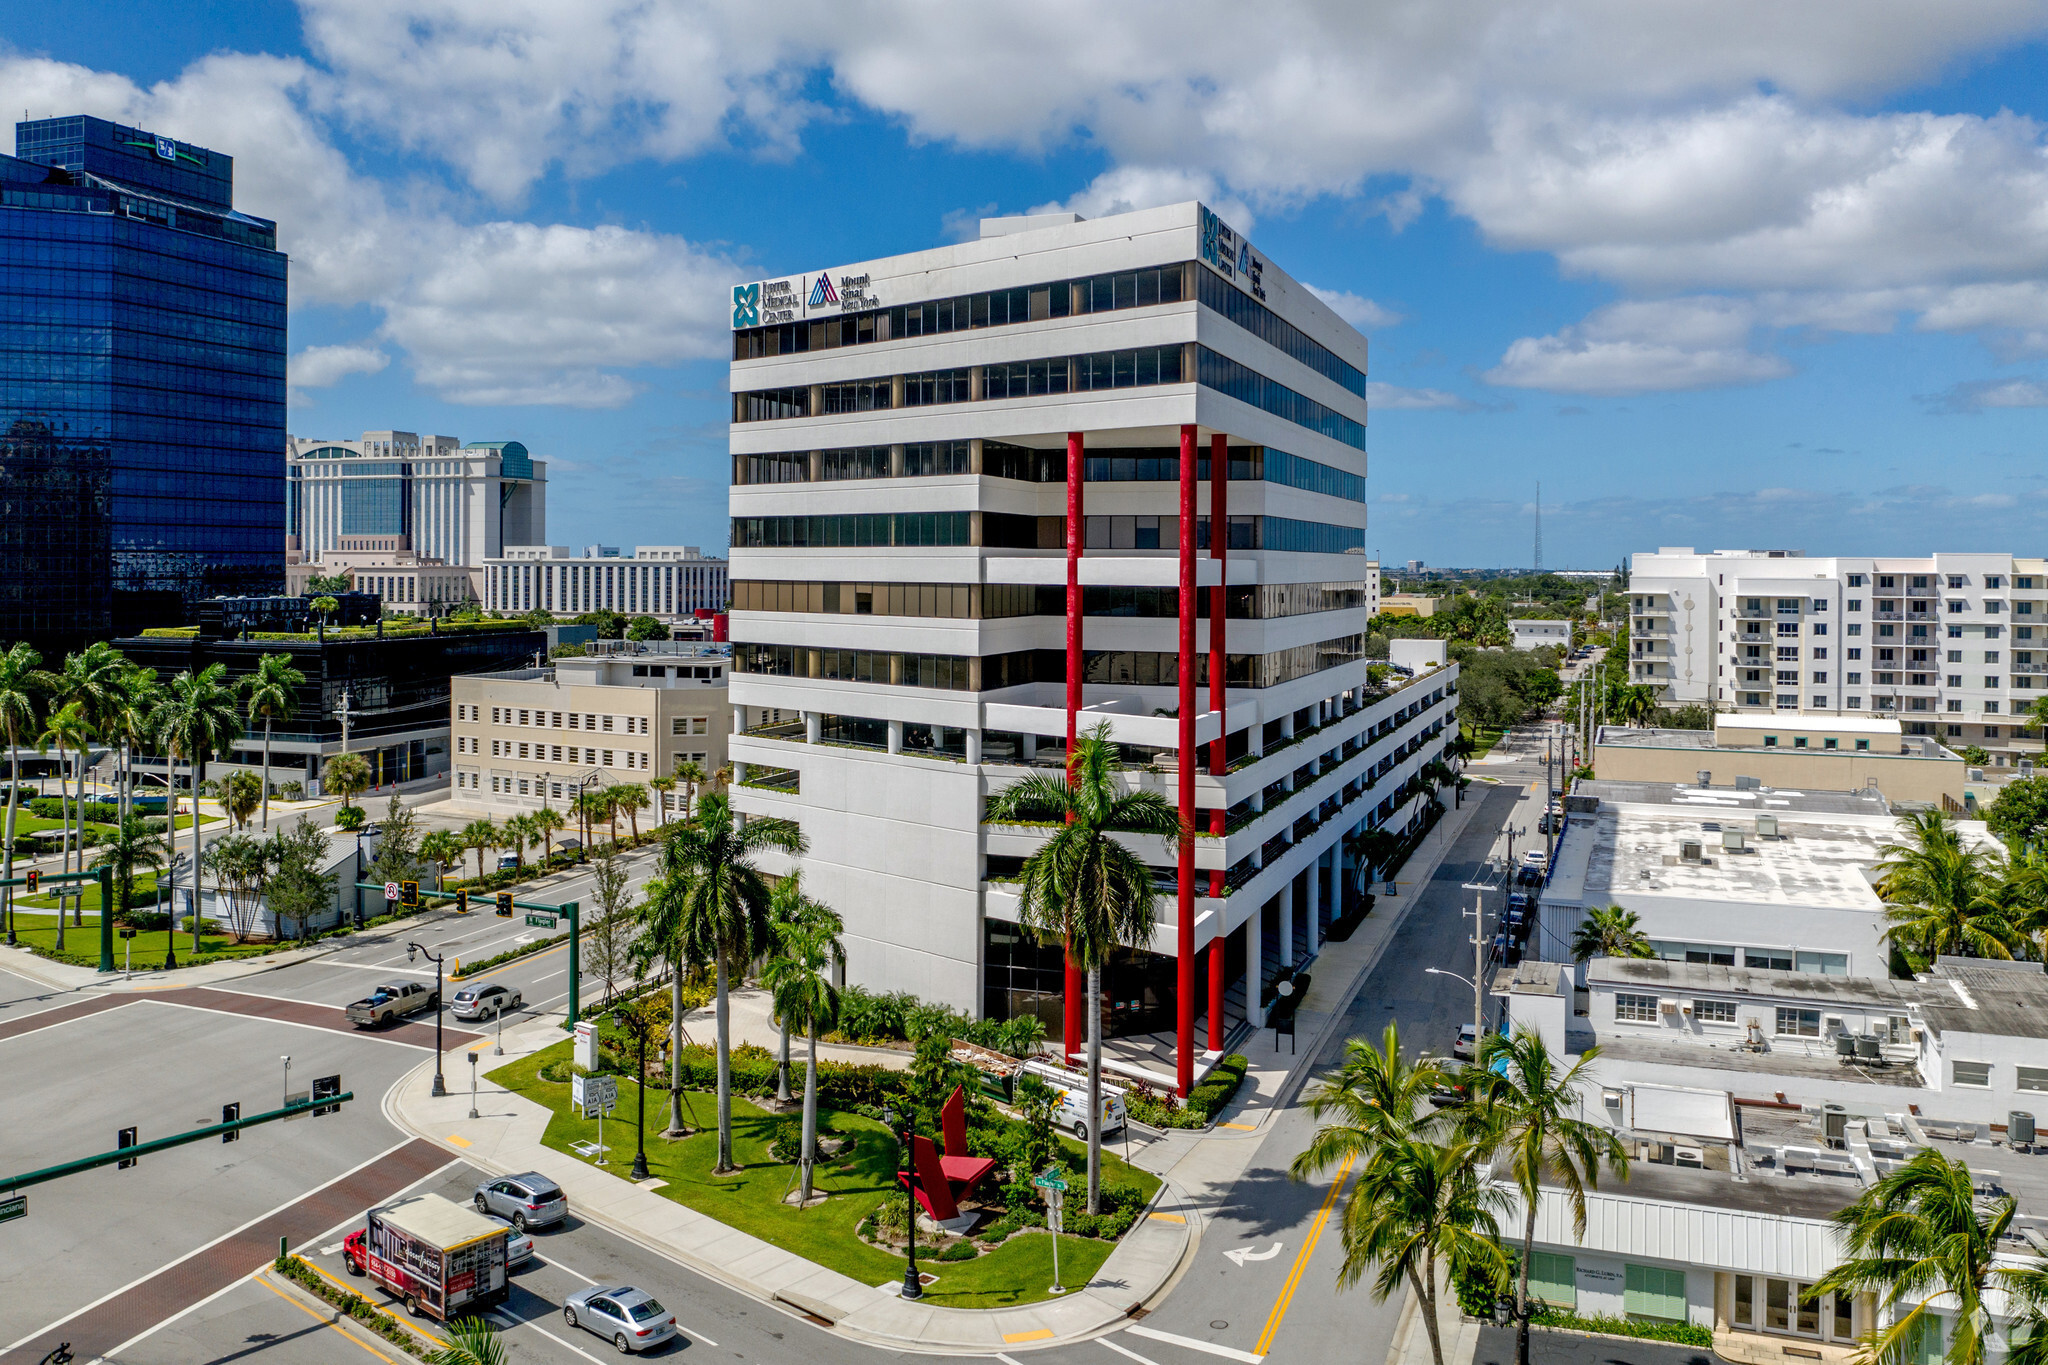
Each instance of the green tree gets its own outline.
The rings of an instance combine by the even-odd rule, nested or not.
[[[1462,1134],[1476,1152],[1506,1164],[1507,1175],[1520,1196],[1524,1221],[1521,1266],[1514,1285],[1518,1327],[1516,1365],[1529,1365],[1528,1279],[1544,1176],[1556,1181],[1573,1214],[1575,1236],[1582,1241],[1587,1226],[1586,1189],[1597,1187],[1603,1164],[1626,1180],[1630,1158],[1614,1131],[1577,1117],[1587,1067],[1600,1055],[1600,1047],[1589,1047],[1569,1069],[1562,1070],[1538,1034],[1519,1028],[1510,1037],[1491,1032],[1483,1038],[1473,1066],[1466,1071],[1474,1090],[1473,1102],[1464,1110]]]
[[[835,936],[843,931],[843,921],[836,912],[806,896],[802,891],[800,873],[794,873],[776,882],[771,896],[770,911],[770,947],[772,952],[780,946],[780,929],[789,925],[811,920],[823,921]],[[791,1022],[777,1004],[773,1011],[780,1037],[777,1102],[787,1104],[791,1098],[789,1083]],[[774,998],[775,990],[765,971],[763,981]],[[775,960],[771,957],[766,967],[772,971]]]
[[[151,821],[131,813],[122,817],[119,823],[100,845],[91,867],[110,869],[117,918],[126,920],[134,904],[134,885],[138,869],[158,869],[167,861],[170,838]]]
[[[634,953],[631,878],[622,858],[613,850],[600,851],[591,865],[592,888],[591,899],[595,913],[590,925],[585,969],[604,981],[604,1008],[610,1008],[617,984],[630,975]]]
[[[309,816],[302,815],[294,824],[280,826],[269,839],[271,861],[274,868],[267,885],[267,901],[281,938],[286,921],[296,923],[302,942],[314,917],[334,909],[338,878],[321,870],[329,852],[328,838]]]
[[[1338,1275],[1338,1287],[1351,1287],[1376,1268],[1371,1290],[1380,1302],[1407,1288],[1414,1292],[1427,1330],[1435,1365],[1444,1365],[1437,1273],[1441,1263],[1454,1279],[1478,1279],[1495,1284],[1507,1278],[1509,1264],[1500,1244],[1497,1214],[1507,1200],[1483,1177],[1470,1149],[1462,1143],[1442,1144],[1411,1138],[1395,1138],[1379,1144],[1365,1162],[1346,1203],[1341,1228],[1344,1259]]]
[[[1295,1158],[1289,1172],[1295,1180],[1306,1180],[1345,1162],[1372,1155],[1383,1146],[1434,1131],[1444,1125],[1443,1112],[1427,1105],[1429,1093],[1448,1082],[1450,1076],[1442,1064],[1425,1056],[1411,1062],[1401,1056],[1397,1023],[1388,1021],[1380,1048],[1363,1039],[1347,1040],[1343,1063],[1307,1093],[1306,1108],[1319,1125],[1303,1152]]]
[[[225,907],[228,927],[236,943],[245,941],[254,928],[263,899],[270,863],[270,842],[245,833],[237,833],[218,837],[205,848],[204,870],[212,873],[221,904]]]
[[[322,595],[313,599],[308,605],[318,615],[318,636],[323,643],[328,622],[341,605],[334,596]]]
[[[487,1320],[476,1317],[460,1318],[447,1326],[448,1344],[426,1357],[429,1365],[509,1365],[510,1355],[496,1330]]]
[[[421,857],[434,863],[437,869],[436,890],[442,890],[446,871],[449,866],[458,864],[466,849],[458,834],[447,830],[433,830],[420,839],[419,852]]]
[[[260,778],[243,770],[238,770],[229,773],[221,782],[218,798],[223,810],[236,828],[245,828],[264,798],[265,786]]]
[[[122,750],[119,813],[124,819],[133,809],[131,789],[135,782],[134,756],[141,747],[153,741],[152,716],[163,695],[155,670],[130,666],[123,675],[120,702],[109,718],[106,735],[120,739]]]
[[[535,837],[531,816],[525,813],[519,813],[507,817],[499,823],[500,836],[514,852],[516,866],[523,869],[525,850]]]
[[[1058,1149],[1053,1118],[1058,1104],[1058,1092],[1041,1077],[1027,1072],[1016,1078],[1013,1105],[1025,1129],[1023,1173],[1035,1173],[1047,1169],[1055,1160]]]
[[[567,821],[560,812],[544,805],[540,809],[530,813],[528,818],[533,834],[533,839],[543,863],[549,855],[553,833],[566,827]]]
[[[102,640],[68,655],[52,689],[55,704],[78,704],[83,719],[86,744],[75,748],[78,792],[76,808],[66,813],[67,843],[65,868],[73,867],[70,846],[77,846],[76,867],[84,868],[84,807],[86,792],[86,772],[90,741],[107,734],[125,696],[125,678],[131,667],[120,651]],[[82,908],[82,898],[74,902],[75,916]]]
[[[60,757],[60,804],[63,814],[61,830],[63,871],[69,873],[72,869],[72,855],[76,840],[72,830],[73,803],[70,794],[67,753],[78,753],[78,781],[79,797],[75,809],[82,815],[84,784],[83,757],[92,737],[81,702],[71,701],[60,705],[48,718],[38,744],[39,753],[54,745]],[[64,920],[60,898],[55,944],[60,953],[65,947]],[[78,913],[82,924],[82,899]],[[82,858],[83,846],[78,846],[78,851]]]
[[[650,907],[650,931],[658,941],[686,940],[691,957],[712,962],[715,971],[718,1150],[715,1172],[722,1174],[734,1169],[731,1135],[729,976],[731,966],[749,961],[768,941],[770,887],[755,860],[771,850],[801,856],[808,844],[798,828],[786,820],[758,819],[739,824],[724,796],[707,797],[696,822],[672,827],[660,857],[661,899]]]
[[[1925,811],[1900,820],[1901,839],[1881,847],[1874,888],[1886,906],[1887,940],[1916,971],[1943,954],[2009,960],[2025,936],[2011,923],[2002,890],[2006,868],[2003,860],[1985,850],[1966,846],[1953,824],[1939,811]]]
[[[325,595],[347,593],[353,591],[352,577],[346,572],[329,575],[316,574],[309,576],[306,587],[309,593]]]
[[[1575,961],[1586,962],[1597,957],[1648,958],[1655,955],[1647,936],[1640,927],[1638,915],[1617,905],[1589,908],[1573,936],[1572,947]]]
[[[575,619],[575,624],[596,626],[599,639],[622,640],[628,622],[626,617],[610,608],[579,614]]]
[[[527,613],[522,619],[529,628],[537,630],[545,630],[556,625],[556,619],[553,613],[541,608],[535,608]]]
[[[386,812],[379,823],[380,835],[376,854],[364,879],[375,882],[387,882],[416,880],[420,870],[420,849],[421,839],[417,813],[403,805],[395,792],[389,799]]]
[[[677,779],[672,776],[658,776],[651,779],[647,785],[654,792],[658,813],[658,826],[666,826],[671,794],[677,785]]]
[[[1989,830],[2015,848],[2038,843],[2048,831],[2048,775],[2014,779],[2004,784],[1985,812],[1985,821]]]
[[[1967,1164],[1925,1148],[1834,1216],[1845,1252],[1843,1259],[1812,1286],[1812,1294],[1874,1292],[1879,1296],[1880,1316],[1892,1320],[1866,1338],[1868,1358],[1889,1365],[1925,1358],[1920,1345],[1939,1342],[1942,1316],[1954,1322],[1944,1359],[1950,1365],[1984,1365],[1991,1325],[1985,1291],[2012,1272],[1995,1267],[1994,1259],[2017,1210],[2015,1198],[1978,1199]],[[1945,1297],[1951,1300],[1937,1315],[1932,1303]]]
[[[194,887],[192,924],[193,936],[192,952],[199,953],[202,916],[198,913],[197,878],[201,860],[201,824],[198,805],[198,788],[205,779],[205,766],[212,756],[230,747],[242,732],[242,724],[224,664],[213,663],[196,672],[179,672],[167,685],[162,702],[153,714],[158,736],[173,758],[191,765],[194,801],[191,826]],[[175,967],[174,951],[167,955],[166,968]]]
[[[628,816],[633,837],[637,843],[639,835],[638,824],[638,815],[652,804],[648,788],[640,783],[620,783],[608,789],[612,795],[614,811],[624,811]]]
[[[459,833],[463,847],[476,853],[479,879],[484,875],[484,851],[499,846],[503,837],[495,824],[487,817],[479,817],[466,824]]]
[[[264,654],[258,661],[257,669],[244,680],[242,685],[249,722],[252,726],[260,719],[263,727],[262,790],[262,827],[267,834],[273,723],[277,720],[291,720],[297,712],[299,692],[306,684],[305,674],[292,666],[292,656],[288,654]]]
[[[361,807],[345,805],[336,812],[334,821],[337,828],[345,832],[354,832],[364,827],[368,822],[367,812]]]
[[[671,633],[668,628],[651,615],[634,616],[626,629],[625,638],[634,641],[659,641],[671,639]]]
[[[344,808],[352,806],[354,797],[370,785],[371,771],[367,761],[362,755],[351,753],[340,753],[326,760],[322,770],[322,791],[341,795]]]
[[[1147,947],[1154,933],[1157,894],[1150,867],[1113,834],[1120,831],[1163,837],[1177,849],[1184,835],[1175,806],[1159,792],[1122,790],[1116,779],[1117,749],[1106,720],[1078,738],[1065,775],[1033,774],[992,796],[986,814],[991,822],[1031,822],[1057,825],[1047,841],[1024,860],[1019,889],[1019,922],[1044,944],[1064,944],[1067,956],[1087,973],[1088,1170],[1087,1212],[1100,1212],[1100,1130],[1101,968],[1117,946]]]
[[[682,817],[687,821],[692,818],[696,795],[708,779],[702,765],[693,760],[683,760],[676,765],[675,780],[686,788]]]
[[[837,1023],[840,996],[832,980],[834,970],[844,970],[843,923],[835,911],[803,895],[794,872],[777,885],[772,902],[774,951],[764,970],[763,983],[770,991],[783,1040],[783,1087],[786,1100],[789,1032],[803,1029],[807,1040],[806,1075],[801,1133],[799,1209],[811,1199],[817,1138],[818,1054],[820,1034]]]

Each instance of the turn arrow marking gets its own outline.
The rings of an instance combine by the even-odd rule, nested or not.
[[[1282,1251],[1282,1243],[1276,1241],[1270,1248],[1262,1252],[1246,1248],[1226,1250],[1223,1254],[1241,1267],[1247,1262],[1261,1262],[1274,1259]]]

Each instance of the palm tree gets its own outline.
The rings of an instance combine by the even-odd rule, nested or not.
[[[694,760],[687,760],[676,764],[675,779],[685,787],[683,817],[686,822],[691,818],[697,792],[708,780],[703,766]]]
[[[2036,945],[2035,952],[2048,961],[2048,850],[2030,845],[2009,861],[2000,882],[1999,899],[2007,920],[2015,930]]]
[[[543,864],[549,855],[553,833],[567,826],[567,821],[560,812],[545,805],[528,816]]]
[[[831,978],[834,970],[844,970],[843,924],[838,913],[801,895],[795,873],[777,885],[774,897],[775,952],[765,967],[763,981],[771,992],[783,1035],[783,1068],[786,1078],[789,1030],[803,1028],[807,1038],[807,1063],[799,1163],[800,1178],[798,1208],[806,1208],[811,1198],[816,1143],[819,1036],[837,1021],[840,998]]]
[[[657,795],[659,819],[658,826],[666,827],[669,799],[677,784],[677,778],[669,776],[661,776],[650,779],[648,785]]]
[[[1812,1293],[1878,1292],[1881,1317],[1893,1318],[1888,1326],[1875,1329],[1865,1342],[1869,1358],[1882,1362],[1906,1361],[1931,1330],[1939,1342],[1940,1320],[1929,1306],[1936,1299],[1949,1298],[1941,1313],[1955,1322],[1945,1358],[1949,1365],[1983,1365],[1990,1323],[1984,1293],[1995,1281],[2015,1273],[1994,1267],[1994,1258],[2017,1209],[2015,1198],[1978,1199],[1967,1164],[1925,1148],[1834,1216],[1846,1257],[1812,1286]],[[2017,1281],[2024,1288],[2030,1281],[2023,1274]]]
[[[1442,1125],[1445,1112],[1427,1105],[1428,1094],[1449,1081],[1449,1073],[1441,1063],[1425,1056],[1409,1063],[1400,1053],[1397,1023],[1388,1021],[1380,1049],[1363,1039],[1347,1040],[1344,1063],[1307,1093],[1306,1102],[1310,1115],[1319,1121],[1332,1114],[1337,1120],[1319,1125],[1307,1148],[1295,1158],[1289,1172],[1295,1180],[1306,1180],[1348,1160],[1370,1156],[1381,1147],[1424,1134]]]
[[[60,834],[62,842],[62,870],[68,874],[72,869],[73,834],[72,829],[73,808],[65,758],[67,751],[77,753],[79,799],[76,810],[82,815],[84,781],[83,758],[92,737],[81,702],[73,701],[64,704],[50,715],[38,744],[39,752],[45,752],[52,744],[57,748],[60,759],[60,807],[63,815]],[[56,947],[61,952],[65,944],[61,894],[58,903]],[[76,913],[79,917],[75,922],[82,924],[82,900]]]
[[[2009,1297],[2009,1319],[2005,1365],[2048,1365],[2048,1258],[2037,1255],[2020,1267],[2001,1267],[1995,1272]]]
[[[260,716],[264,735],[262,767],[262,829],[267,832],[272,728],[276,719],[290,720],[296,713],[300,688],[306,685],[306,675],[292,666],[292,656],[288,654],[265,654],[259,659],[257,670],[243,681],[248,717],[252,725]]]
[[[710,959],[715,969],[718,1150],[715,1174],[732,1171],[728,975],[731,964],[747,962],[768,940],[769,885],[754,861],[770,849],[800,856],[808,846],[800,830],[790,822],[763,818],[738,824],[725,797],[717,795],[705,798],[698,821],[671,830],[662,854],[659,904],[650,906],[650,932],[661,941],[687,943],[687,952],[697,960]]]
[[[447,1326],[447,1344],[426,1357],[429,1365],[507,1365],[510,1357],[502,1340],[490,1322],[477,1316],[459,1319]]]
[[[442,891],[446,868],[452,864],[458,864],[467,847],[456,833],[446,830],[434,830],[422,837],[419,851],[422,858],[432,861],[437,866],[436,891]]]
[[[1886,904],[1887,940],[1916,971],[1937,956],[1950,955],[2010,959],[2025,935],[2009,920],[2007,898],[2002,892],[2006,870],[2004,860],[1985,850],[1966,846],[1952,823],[1940,811],[1926,811],[1901,820],[1901,840],[1881,846],[1875,889]]]
[[[199,952],[201,928],[199,876],[201,861],[201,827],[198,794],[210,756],[229,747],[242,732],[242,724],[224,664],[213,663],[196,673],[181,672],[168,683],[162,702],[153,714],[160,740],[174,759],[191,764],[193,797],[192,816],[192,952]],[[174,949],[167,957],[166,968],[175,966]],[[171,907],[175,926],[175,906]]]
[[[1484,1037],[1473,1066],[1465,1074],[1472,1079],[1475,1100],[1465,1111],[1464,1134],[1478,1153],[1505,1161],[1508,1175],[1520,1194],[1524,1218],[1522,1261],[1516,1280],[1517,1364],[1529,1365],[1528,1282],[1542,1180],[1547,1175],[1557,1181],[1573,1212],[1575,1236],[1583,1241],[1587,1219],[1585,1190],[1596,1188],[1603,1163],[1626,1180],[1630,1158],[1615,1132],[1577,1117],[1587,1066],[1601,1054],[1598,1046],[1589,1047],[1569,1069],[1562,1072],[1539,1035],[1522,1027],[1509,1036],[1491,1032]]]
[[[144,745],[154,742],[151,717],[163,694],[154,669],[130,667],[123,676],[120,703],[110,717],[106,730],[109,737],[118,736],[122,747],[122,773],[119,813],[124,819],[131,811],[135,753]]]
[[[1116,781],[1117,751],[1106,720],[1079,738],[1065,773],[1034,773],[991,797],[986,816],[990,821],[1065,821],[1053,835],[1023,862],[1019,892],[1019,922],[1044,944],[1063,943],[1069,959],[1087,971],[1088,1213],[1100,1213],[1100,978],[1102,965],[1120,943],[1142,948],[1150,943],[1155,929],[1156,887],[1151,869],[1137,854],[1113,837],[1112,830],[1157,835],[1176,847],[1184,835],[1177,810],[1161,793],[1120,790]],[[1071,1052],[1073,1039],[1061,1045]]]
[[[245,829],[261,802],[265,799],[266,784],[255,775],[239,770],[228,774],[220,784],[220,801],[223,809],[237,827]]]
[[[22,738],[37,727],[38,698],[47,693],[54,678],[40,667],[40,655],[26,643],[17,643],[0,656],[0,728],[9,744],[10,774],[4,842],[4,869],[0,874],[11,881],[20,783],[19,755]],[[6,890],[8,917],[6,937],[9,946],[17,942],[13,917],[13,894],[11,886]]]
[[[510,846],[514,850],[516,866],[523,869],[525,848],[534,838],[530,817],[522,812],[507,817],[497,825],[502,846]]]
[[[1375,1299],[1382,1302],[1404,1288],[1412,1289],[1421,1308],[1435,1365],[1444,1365],[1436,1268],[1441,1260],[1455,1278],[1473,1277],[1496,1283],[1507,1274],[1508,1260],[1500,1245],[1496,1211],[1506,1207],[1506,1197],[1480,1176],[1469,1147],[1458,1143],[1442,1145],[1412,1138],[1394,1138],[1379,1146],[1368,1159],[1347,1202],[1342,1221],[1343,1263],[1337,1280],[1340,1287],[1354,1286],[1371,1266],[1379,1268],[1372,1285]]]
[[[76,703],[81,708],[86,742],[77,748],[78,807],[66,815],[67,845],[74,837],[79,843],[78,867],[83,868],[83,839],[86,762],[91,738],[107,734],[125,696],[125,677],[130,667],[124,656],[110,644],[101,640],[67,656],[53,689],[55,703]],[[66,867],[71,865],[67,848]]]
[[[637,820],[639,812],[648,808],[651,804],[648,787],[637,783],[618,784],[610,789],[614,799],[614,810],[623,810],[628,814],[633,837],[637,843],[639,834]]]
[[[463,827],[458,836],[464,849],[475,851],[477,856],[478,878],[484,876],[483,857],[484,850],[497,846],[501,837],[498,829],[488,817],[479,817]]]
[[[770,912],[770,928],[772,944],[779,947],[781,930],[789,926],[815,920],[825,924],[834,938],[844,931],[843,919],[838,913],[804,895],[800,882],[800,874],[794,872],[776,883],[771,897]],[[789,1102],[790,1034],[795,1024],[779,1002],[773,1006],[780,1037],[777,1102],[784,1104]],[[774,996],[776,988],[772,978],[776,969],[776,959],[771,957],[764,970],[763,981]]]
[[[1598,957],[1647,958],[1655,955],[1647,936],[1640,928],[1638,915],[1617,905],[1590,908],[1571,940],[1574,960],[1582,963]]]
[[[370,785],[371,775],[369,764],[361,755],[343,752],[329,758],[324,765],[321,778],[323,790],[340,794],[345,809],[351,805],[353,796],[360,793]]]
[[[118,918],[125,920],[133,906],[134,882],[138,869],[161,867],[167,859],[169,848],[168,832],[160,836],[143,817],[131,813],[123,817],[117,827],[101,844],[91,867],[110,869],[116,900],[114,911]],[[102,914],[109,913],[109,907],[102,906]]]
[[[573,803],[573,808],[580,822],[580,831],[583,847],[586,852],[594,837],[594,826],[603,820],[607,802],[602,788],[587,788],[579,792]]]
[[[337,599],[331,596],[323,595],[313,599],[309,604],[310,608],[319,615],[318,632],[319,639],[324,642],[326,625],[329,618],[338,610],[340,605]]]

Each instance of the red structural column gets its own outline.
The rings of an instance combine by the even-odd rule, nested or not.
[[[1210,558],[1218,563],[1218,583],[1211,588],[1209,620],[1209,708],[1220,716],[1218,732],[1210,747],[1210,772],[1220,780],[1227,771],[1227,654],[1226,650],[1228,514],[1229,469],[1227,435],[1214,432],[1211,439],[1211,475]],[[1220,1052],[1224,1046],[1225,935],[1220,932],[1212,936],[1209,948],[1209,1050]],[[1220,803],[1211,810],[1211,831],[1220,838],[1226,833],[1228,813],[1226,804]],[[1210,895],[1220,900],[1225,890],[1226,870],[1212,870],[1210,877]]]
[[[1077,431],[1067,434],[1066,598],[1066,744],[1068,777],[1072,780],[1077,736],[1077,716],[1082,707],[1083,619],[1079,566],[1084,544],[1083,486],[1085,473],[1083,433]],[[1062,1052],[1068,1058],[1083,1046],[1086,987],[1082,970],[1070,953],[1065,959]]]
[[[1180,432],[1178,568],[1179,572],[1178,617],[1179,624],[1177,773],[1179,814],[1183,835],[1179,849],[1177,875],[1177,1019],[1176,1046],[1178,1094],[1185,1097],[1194,1085],[1194,1025],[1196,997],[1194,887],[1195,769],[1200,757],[1196,741],[1196,547],[1196,428],[1185,423]]]

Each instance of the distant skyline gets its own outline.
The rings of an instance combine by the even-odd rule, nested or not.
[[[78,1],[13,12],[0,41],[0,108],[115,117],[234,155],[239,206],[277,221],[292,262],[292,432],[337,438],[383,427],[522,441],[550,463],[550,540],[566,544],[726,544],[725,286],[744,279],[919,249],[972,234],[978,216],[1065,207],[1088,215],[1201,197],[1362,328],[1373,344],[1369,550],[1382,561],[1502,567],[1531,560],[1534,483],[1542,479],[1545,563],[1597,569],[1659,544],[1913,555],[1952,550],[2034,552],[2048,528],[2048,9],[2037,3],[1549,4],[1140,4],[930,7],[885,0],[828,7],[617,0],[476,7],[458,0]]]

